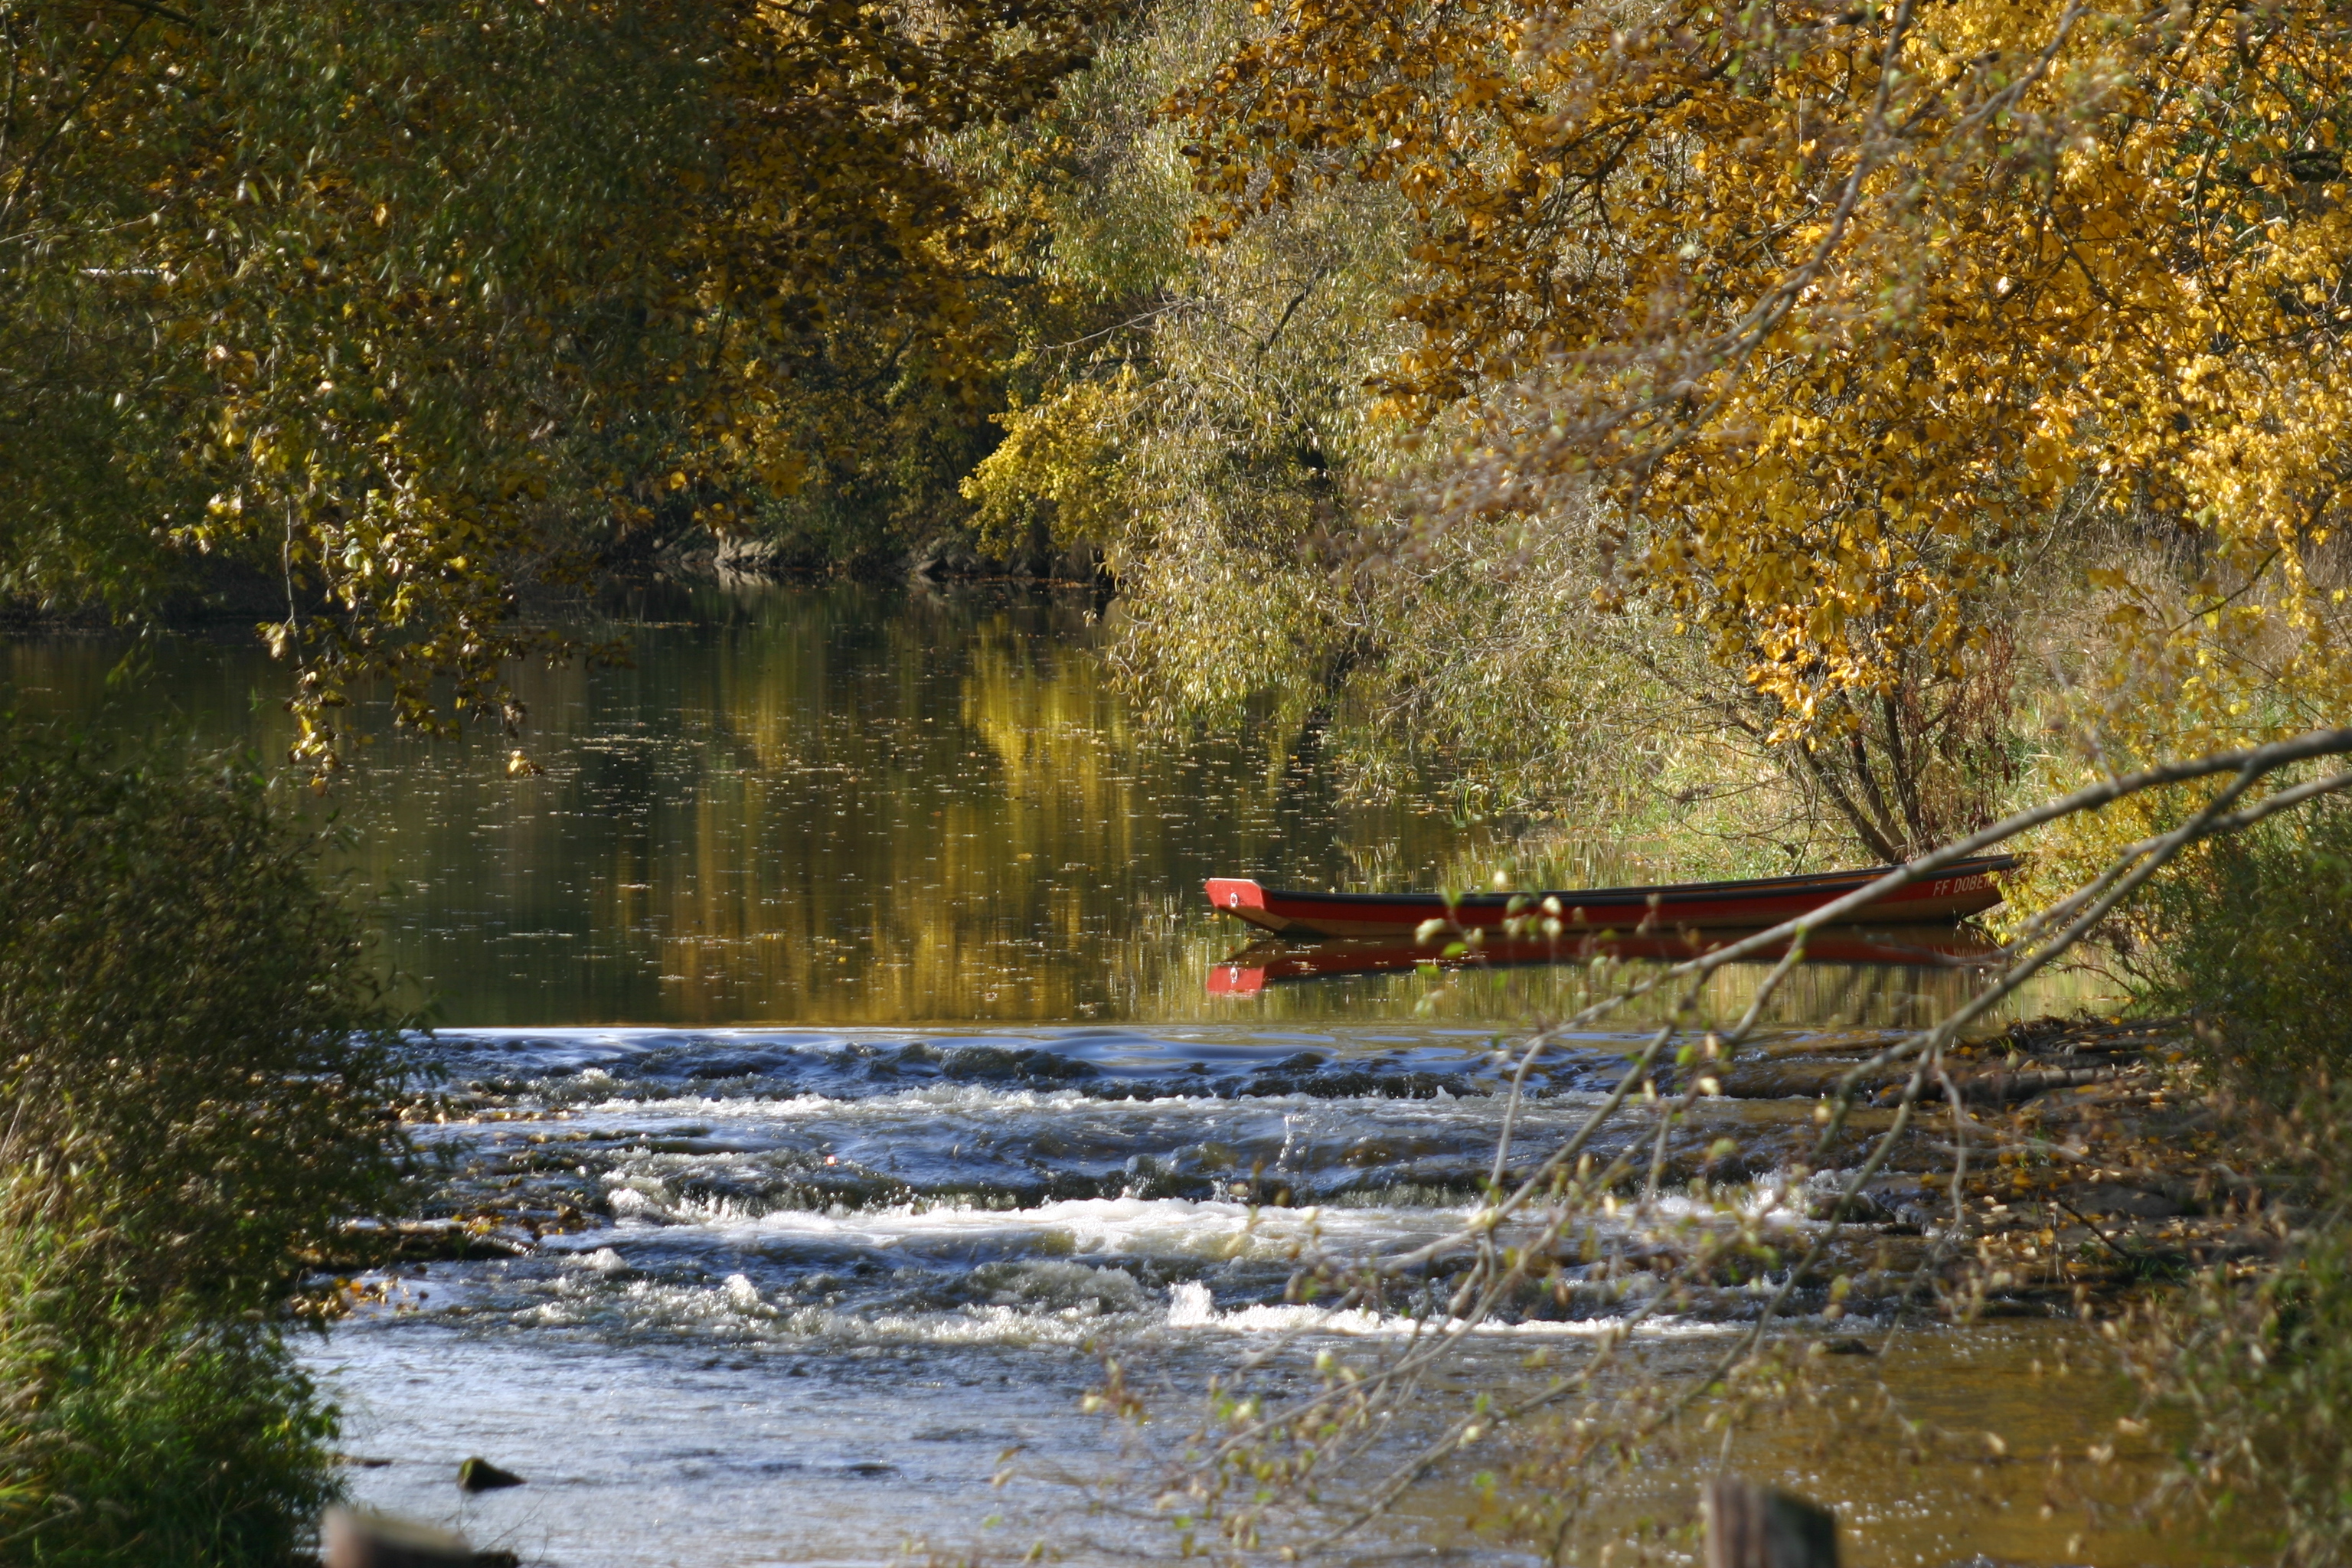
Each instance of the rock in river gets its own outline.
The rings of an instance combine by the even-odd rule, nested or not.
[[[461,1489],[470,1493],[525,1485],[524,1479],[494,1465],[481,1457],[472,1457],[463,1461],[459,1468],[457,1480]]]

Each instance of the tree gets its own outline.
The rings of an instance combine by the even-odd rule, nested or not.
[[[2342,704],[2347,669],[2332,552],[2347,446],[2343,140],[2352,33],[2323,5],[2100,11],[2084,3],[1725,6],[1690,0],[1646,13],[1464,0],[1297,0],[1177,101],[1198,186],[1213,201],[1196,233],[1218,244],[1327,185],[1383,184],[1411,203],[1418,277],[1399,304],[1420,335],[1381,387],[1401,418],[1461,429],[1419,491],[1441,520],[1545,511],[1591,485],[1613,507],[1616,589],[1686,620],[1752,695],[1746,721],[1813,778],[1872,851],[1906,854],[1983,819],[2001,783],[2014,646],[2000,599],[2037,592],[2051,627],[2095,598],[2093,651],[2063,658],[2060,678],[2087,693],[2090,746],[2105,763],[2274,733]]]
[[[637,5],[450,0],[399,8],[241,0],[163,5],[52,0],[0,5],[0,62],[14,85],[0,146],[0,478],[17,502],[0,524],[0,591],[57,605],[97,598],[125,617],[147,615],[207,556],[282,585],[287,607],[268,636],[297,665],[302,756],[331,766],[337,709],[359,679],[388,679],[402,722],[446,725],[430,682],[454,677],[456,710],[520,720],[500,664],[566,646],[518,618],[522,588],[576,580],[653,531],[699,521],[729,528],[845,445],[869,383],[968,381],[988,336],[978,226],[927,151],[942,132],[1024,110],[1087,56],[1087,8],[1054,0]]]

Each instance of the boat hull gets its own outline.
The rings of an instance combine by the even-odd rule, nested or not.
[[[1266,888],[1251,879],[1210,879],[1205,886],[1211,902],[1219,911],[1276,934],[1297,937],[1377,937],[1413,933],[1433,918],[1460,930],[1501,931],[1508,920],[1540,921],[1546,900],[1557,900],[1564,927],[1582,931],[1679,928],[1762,928],[1810,912],[1884,876],[1892,867],[1872,869],[1742,881],[1520,894],[1471,894],[1449,902],[1436,894],[1348,894]],[[1960,919],[1996,906],[2002,899],[1993,877],[2015,865],[2009,856],[1963,860],[1841,916],[1834,923],[1924,922]]]

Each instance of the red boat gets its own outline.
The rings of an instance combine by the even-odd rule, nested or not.
[[[1290,937],[1364,937],[1411,934],[1433,919],[1463,930],[1500,931],[1509,919],[1540,922],[1553,909],[1569,930],[1654,931],[1663,928],[1761,928],[1801,915],[1867,885],[1895,868],[1740,880],[1537,893],[1476,893],[1448,900],[1438,894],[1351,894],[1265,888],[1252,879],[1210,879],[1205,889],[1214,909],[1264,930]],[[2014,858],[1998,855],[1959,861],[1840,917],[1839,923],[1948,921],[1991,908],[2002,899],[1992,877],[2014,868]]]
[[[1255,996],[1271,984],[1314,978],[1403,971],[1425,965],[1481,968],[1580,963],[1598,957],[1676,962],[1698,956],[1725,941],[1685,934],[1604,935],[1595,932],[1554,940],[1499,938],[1441,957],[1439,948],[1405,938],[1341,939],[1301,945],[1260,939],[1250,947],[1214,963],[1206,973],[1206,992],[1213,996]],[[1950,923],[1825,933],[1807,943],[1806,957],[1811,963],[1962,968],[1983,963],[2000,952],[1994,944]],[[1776,942],[1756,952],[1750,963],[1776,962],[1789,951],[1787,942]]]

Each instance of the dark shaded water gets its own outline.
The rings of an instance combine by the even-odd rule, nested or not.
[[[1279,1331],[1344,1346],[1401,1333],[1402,1319],[1285,1306],[1282,1288],[1301,1239],[1371,1248],[1441,1234],[1466,1210],[1498,1121],[1490,1048],[1498,1030],[1575,1005],[1593,978],[1579,966],[1454,973],[1415,970],[1234,988],[1242,932],[1207,911],[1198,883],[1216,872],[1354,889],[1480,882],[1512,849],[1494,826],[1454,821],[1433,798],[1359,808],[1339,803],[1307,746],[1151,740],[1131,722],[1095,653],[1084,600],[905,597],[847,590],[654,595],[633,607],[634,668],[526,672],[536,777],[510,774],[504,737],[376,743],[333,795],[355,889],[382,900],[386,961],[431,994],[446,1027],[426,1047],[454,1093],[454,1120],[429,1131],[453,1165],[437,1209],[509,1239],[519,1255],[382,1276],[383,1304],[337,1329],[314,1359],[349,1409],[355,1494],[564,1564],[881,1563],[915,1540],[943,1551],[1124,1561],[1173,1550],[1168,1521],[1096,1507],[1103,1477],[1140,1473],[1214,1369]],[[2159,1561],[2175,1547],[2041,1514],[2014,1472],[1902,1471],[1870,1449],[1761,1458],[1853,1521],[1850,1562]],[[2111,1418],[2114,1389],[2084,1373],[2062,1390],[2025,1369],[2059,1359],[2072,1330],[2042,1323],[1914,1337],[1883,1370],[1924,1407],[2078,1447]],[[184,643],[101,721],[283,752],[282,672],[241,643]],[[1949,967],[1820,963],[1801,970],[1769,1015],[1780,1032],[1899,1026],[1950,1004],[1968,982]],[[32,711],[99,713],[114,644],[63,637],[6,646],[7,700]],[[1445,1478],[1344,1556],[1496,1558],[1460,1479]],[[1538,1142],[1606,1083],[1633,1019],[1561,1055],[1523,1133]],[[1171,1414],[1138,1439],[1075,1410],[1113,1352]],[[1495,1335],[1497,1368],[1536,1345],[1576,1346],[1616,1310],[1604,1291]],[[451,1483],[469,1452],[520,1470],[529,1486],[468,1501]],[[1723,1329],[1699,1317],[1666,1325],[1654,1353],[1695,1361]],[[1687,1513],[1688,1487],[1671,1475],[1633,1496],[1643,1510]],[[1717,976],[1711,1005],[1742,1001],[1754,969]],[[1803,1116],[1808,1105],[1753,1102],[1739,1116]]]
[[[1344,810],[1313,767],[1227,743],[1157,746],[1137,734],[1091,650],[1085,598],[906,597],[845,589],[653,594],[625,623],[634,668],[522,671],[529,753],[544,773],[511,776],[506,737],[479,729],[453,742],[387,735],[381,705],[362,705],[357,728],[379,741],[358,753],[334,804],[356,838],[349,863],[362,888],[386,895],[390,962],[427,983],[446,1022],[466,1024],[823,1022],[1135,1016],[1198,1002],[1198,942],[1223,937],[1196,918],[1201,879],[1237,863],[1310,882],[1431,876],[1470,836],[1414,807]],[[175,646],[140,689],[131,722],[175,712],[202,738],[282,756],[284,671],[241,641]],[[51,639],[9,648],[8,681],[21,708],[88,710],[120,651],[101,639]]]

